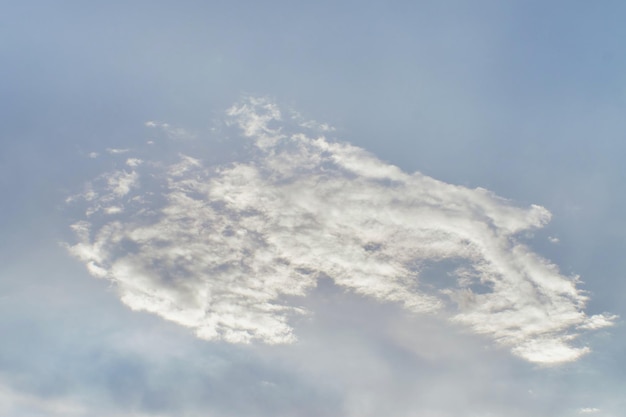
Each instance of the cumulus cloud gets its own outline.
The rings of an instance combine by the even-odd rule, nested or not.
[[[576,286],[578,278],[563,276],[555,265],[537,254],[521,241],[522,232],[541,227],[550,220],[550,213],[541,206],[519,207],[482,188],[474,189],[448,184],[418,173],[408,174],[353,145],[328,140],[323,134],[330,129],[318,123],[317,135],[306,135],[302,130],[316,127],[291,117],[284,120],[279,107],[266,99],[250,98],[227,110],[228,124],[237,128],[253,146],[247,158],[224,166],[206,166],[198,156],[181,155],[177,163],[130,163],[132,170],[107,173],[83,195],[89,216],[73,226],[79,241],[68,249],[87,265],[93,275],[109,279],[117,285],[122,301],[133,309],[148,311],[193,329],[200,338],[241,342],[287,343],[296,340],[290,317],[310,313],[298,307],[296,296],[305,296],[320,278],[329,278],[342,287],[377,301],[398,303],[412,313],[440,313],[473,331],[490,337],[527,361],[548,364],[575,360],[589,350],[573,342],[580,331],[612,325],[613,315],[587,316],[583,310],[587,298]],[[435,281],[426,277],[435,266],[455,266],[449,274],[440,273]],[[148,127],[164,127],[151,121]],[[144,178],[153,185],[142,186]],[[126,207],[125,217],[118,215]]]

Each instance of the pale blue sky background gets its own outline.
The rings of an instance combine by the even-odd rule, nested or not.
[[[565,274],[579,274],[590,294],[588,314],[608,312],[625,318],[626,180],[626,51],[626,5],[619,1],[459,1],[319,2],[133,1],[83,2],[8,1],[0,14],[0,214],[0,414],[15,416],[99,415],[202,416],[381,416],[573,416],[578,415],[619,416],[625,407],[626,374],[624,324],[582,336],[593,352],[574,363],[544,369],[514,357],[505,349],[486,349],[487,341],[429,317],[411,318],[393,305],[379,304],[322,285],[304,301],[317,317],[296,327],[301,342],[297,346],[235,345],[197,340],[190,331],[146,313],[133,312],[120,303],[108,282],[95,279],[58,243],[70,239],[69,225],[77,215],[65,208],[64,198],[81,190],[82,184],[118,163],[104,157],[89,159],[90,151],[106,155],[105,148],[137,148],[153,135],[143,124],[149,120],[165,121],[213,142],[221,137],[210,130],[231,105],[247,95],[270,97],[281,105],[337,128],[332,137],[352,143],[409,172],[418,171],[448,183],[485,188],[522,205],[539,204],[551,211],[554,219],[531,240],[536,251],[557,264]],[[229,144],[205,146],[225,153],[205,157],[217,162],[228,159]],[[559,244],[548,243],[547,236],[558,237]]]

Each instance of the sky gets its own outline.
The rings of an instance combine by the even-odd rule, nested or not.
[[[405,1],[231,2],[169,1],[49,2],[6,2],[0,15],[0,214],[0,414],[14,417],[67,416],[161,417],[326,416],[367,417],[620,416],[626,406],[625,312],[626,171],[621,160],[626,153],[626,57],[623,46],[626,5],[617,1]]]

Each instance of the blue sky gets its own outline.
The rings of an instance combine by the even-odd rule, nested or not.
[[[454,1],[386,2],[110,2],[102,3],[25,1],[6,4],[0,18],[0,118],[3,128],[0,143],[0,331],[0,414],[15,416],[527,416],[618,416],[625,405],[623,274],[626,231],[623,163],[626,101],[625,6],[619,2]]]

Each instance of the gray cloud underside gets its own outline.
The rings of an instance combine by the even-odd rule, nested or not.
[[[116,282],[122,301],[133,309],[149,311],[195,330],[200,338],[241,342],[290,343],[296,339],[289,318],[308,313],[296,305],[294,296],[305,296],[321,277],[329,277],[338,285],[375,300],[399,303],[412,313],[446,313],[450,319],[511,348],[513,353],[533,363],[556,363],[575,360],[589,350],[571,343],[581,331],[610,325],[613,317],[601,315],[587,316],[583,310],[587,298],[576,287],[577,279],[560,275],[558,268],[515,239],[521,232],[542,227],[551,217],[544,207],[519,208],[485,190],[451,185],[417,173],[407,174],[352,145],[326,140],[322,124],[313,137],[310,122],[283,119],[277,106],[264,99],[248,99],[228,110],[228,123],[240,129],[253,146],[248,159],[218,167],[205,166],[201,160],[183,154],[173,165],[132,159],[125,169],[107,173],[94,182],[82,197],[88,204],[87,217],[73,225],[79,242],[69,248],[95,275]],[[442,275],[440,286],[424,285],[421,272],[429,265],[452,261],[458,266],[451,279]]]

